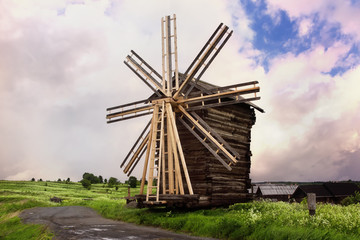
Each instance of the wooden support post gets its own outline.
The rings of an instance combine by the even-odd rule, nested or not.
[[[307,194],[307,198],[309,213],[311,216],[315,215],[316,207],[316,194],[314,193],[309,193]]]
[[[174,154],[175,172],[175,178],[176,190],[176,194],[184,194],[184,190],[183,185],[181,171],[179,160],[178,151],[176,144],[176,140],[174,136],[174,130],[171,122],[171,118],[170,116],[172,113],[168,111],[167,112],[167,117],[169,118],[170,124],[168,127],[169,127],[168,134],[170,137],[171,146],[173,154]]]
[[[150,152],[151,148],[152,138],[152,131],[154,118],[153,116],[151,123],[150,131],[149,133],[149,137],[147,145],[147,150],[145,158],[143,171],[141,184],[140,191],[141,196],[143,193],[145,183],[146,179],[147,170],[148,166]]]
[[[166,103],[167,111],[169,111],[169,114],[174,134],[174,137],[176,141],[177,146],[181,161],[185,177],[190,195],[193,195],[193,191],[192,187],[191,182],[187,168],[185,159],[182,148],[177,128],[176,123],[170,103]]]
[[[166,116],[167,122],[167,144],[168,150],[167,148],[168,154],[167,153],[168,161],[168,170],[169,188],[169,194],[174,194],[174,177],[173,158],[173,153],[171,141],[172,141],[170,134],[171,126],[170,118],[168,116],[168,112]]]

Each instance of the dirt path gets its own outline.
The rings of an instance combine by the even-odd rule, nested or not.
[[[177,239],[181,240],[196,239],[208,239],[204,238],[193,237],[181,234],[177,234],[172,232],[156,228],[150,227],[139,226],[132,224],[106,219],[102,217],[93,210],[89,208],[78,206],[68,206],[66,207],[58,207],[36,208],[24,210],[20,215],[25,223],[46,224],[55,233],[56,239],[64,240],[81,239],[101,239],[105,240],[136,239]]]

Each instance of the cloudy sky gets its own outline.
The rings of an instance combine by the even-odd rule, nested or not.
[[[262,99],[256,103],[265,109],[266,113],[257,113],[257,120],[252,133],[252,163],[251,176],[254,181],[275,180],[307,181],[320,180],[359,180],[360,162],[360,0],[311,0],[292,1],[284,0],[238,1],[206,0],[192,1],[141,0],[115,1],[48,0],[24,1],[0,0],[0,179],[15,180],[37,178],[52,180],[69,177],[73,180],[79,180],[85,171],[107,178],[113,176],[125,181],[126,177],[118,166],[148,121],[148,117],[106,125],[105,108],[146,98],[151,92],[122,62],[132,48],[155,68],[161,70],[160,18],[176,12],[180,71],[184,71],[220,22],[226,23],[235,33],[203,77],[204,80],[221,86],[255,80],[259,80]]]

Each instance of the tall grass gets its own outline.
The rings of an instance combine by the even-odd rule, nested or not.
[[[296,203],[292,204],[280,202],[256,202],[236,204],[227,208],[221,208],[204,210],[188,211],[162,208],[154,209],[134,209],[126,208],[123,197],[127,195],[127,186],[123,185],[117,190],[108,188],[101,184],[93,185],[91,190],[86,190],[78,183],[69,184],[54,182],[16,182],[0,181],[0,234],[4,229],[8,232],[4,235],[0,235],[0,239],[17,239],[10,237],[22,232],[21,228],[32,226],[21,224],[20,218],[10,215],[17,213],[23,209],[36,206],[54,206],[77,205],[91,207],[107,218],[168,229],[179,232],[185,232],[193,235],[226,239],[273,239],[277,240],[288,239],[337,239],[360,239],[360,204],[343,206],[324,204],[318,204],[315,216],[309,216],[306,205]],[[35,230],[28,231],[36,235],[50,238],[51,234],[44,228],[35,225]],[[49,198],[54,196],[64,199],[62,203],[50,203]],[[139,188],[132,190],[132,195],[138,194]],[[12,223],[19,227],[14,230]],[[26,239],[40,239],[31,237]]]

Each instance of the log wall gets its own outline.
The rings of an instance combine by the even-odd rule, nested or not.
[[[204,199],[203,205],[217,206],[230,204],[247,201],[251,198],[247,189],[251,187],[251,181],[249,177],[251,152],[250,150],[251,134],[251,129],[255,121],[255,115],[254,110],[248,104],[236,104],[238,105],[225,106],[196,111],[197,114],[202,118],[236,150],[241,155],[241,161],[246,161],[232,166],[232,171],[228,171],[185,127],[181,123],[177,122],[180,137],[194,193],[200,195],[200,199]]]

